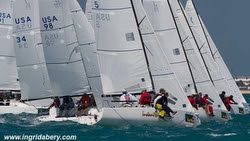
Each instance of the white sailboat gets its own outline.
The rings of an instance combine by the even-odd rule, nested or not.
[[[232,78],[232,77],[225,64],[219,53],[217,53],[217,51],[216,47],[212,41],[206,34],[207,31],[194,5],[192,0],[188,0],[186,4],[185,10],[187,14],[191,28],[195,34],[196,38],[201,40],[199,47],[202,44],[204,44],[202,48],[199,50],[202,52],[203,56],[206,56],[205,59],[206,62],[210,62],[210,66],[208,66],[210,71],[218,71],[218,74],[219,72],[221,78],[219,79],[214,79],[214,82],[216,87],[218,91],[225,91],[228,96],[232,95],[234,96],[234,100],[239,104],[235,105],[231,105],[232,109],[232,113],[237,114],[243,114],[248,113],[248,108],[244,108],[244,105],[246,105],[246,102],[244,98],[237,87],[236,86],[236,90],[232,85],[236,85],[236,84]]]
[[[203,69],[204,66],[201,63],[197,62],[198,59],[195,52],[193,51],[193,47],[189,38],[186,39],[186,34],[181,22],[176,18],[180,18],[178,16],[182,14],[179,10],[179,14],[177,17],[176,10],[179,6],[177,1],[171,1],[171,8],[170,5],[170,1],[164,0],[144,0],[143,4],[149,16],[150,20],[159,39],[162,46],[164,47],[163,50],[170,61],[171,66],[173,69],[177,77],[180,82],[183,89],[188,97],[194,89],[196,92],[213,93],[209,96],[216,100],[213,105],[219,105],[221,102],[215,99],[220,97],[216,96],[215,97],[216,91],[209,81],[205,81],[209,78]],[[225,117],[226,113],[222,112],[220,107],[214,106],[214,111],[215,117],[208,117],[203,109],[201,108],[198,110],[200,118],[204,120],[210,119],[223,120],[229,120]]]
[[[37,107],[41,107],[46,106],[51,102],[50,99],[43,101],[41,98],[45,99],[46,98],[52,97],[52,93],[48,76],[46,65],[44,60],[43,51],[43,46],[41,42],[39,27],[39,20],[38,15],[40,14],[36,10],[38,7],[38,2],[30,0],[20,0],[12,3],[14,11],[13,12],[13,32],[14,44],[16,59],[17,68],[22,95],[21,100],[25,101],[25,103],[22,103],[20,110],[14,108],[10,108],[10,110],[18,110],[19,113],[24,109],[26,109],[22,111],[29,113],[37,113],[38,111]]]
[[[94,55],[95,45],[95,41],[93,29],[92,29],[80,7],[76,0],[64,0],[60,1],[48,0],[39,1],[40,19],[42,40],[44,44],[44,53],[49,76],[52,88],[53,94],[59,97],[71,96],[77,97],[81,96],[85,93],[89,94],[93,92],[96,96],[95,97],[101,96],[101,87],[98,81],[101,78],[98,74],[98,66],[96,62],[97,60],[95,53]],[[87,116],[77,116],[77,106],[74,106],[74,108],[70,109],[67,115],[57,115],[56,108],[52,108],[49,115],[38,118],[43,121],[60,121],[69,120],[78,122],[82,124],[95,124],[99,118],[97,108],[90,108]],[[97,100],[97,105],[100,105]]]
[[[108,0],[104,1],[96,0],[91,3],[92,10],[85,13],[93,15],[87,17],[92,17],[91,23],[95,30],[97,41],[97,46],[102,84],[104,93],[102,98],[103,104],[102,110],[103,114],[101,119],[98,124],[116,125],[131,124],[141,124],[165,126],[175,125],[176,126],[194,126],[200,124],[199,120],[193,112],[190,104],[184,94],[166,58],[162,57],[160,44],[154,33],[143,8],[141,2],[136,0],[132,1],[128,0]],[[123,89],[139,98],[141,90],[145,88],[149,91],[155,90],[158,91],[163,87],[171,94],[170,99],[173,102],[170,105],[171,108],[178,111],[174,118],[166,118],[167,121],[159,121],[155,108],[148,106],[145,107],[138,105],[137,100],[131,108],[120,107],[120,98]]]

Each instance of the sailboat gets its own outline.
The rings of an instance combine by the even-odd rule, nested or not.
[[[232,113],[237,114],[243,114],[248,113],[248,109],[246,106],[244,109],[244,105],[246,105],[246,102],[244,98],[237,87],[236,86],[235,88],[236,84],[233,79],[224,62],[216,48],[215,44],[212,42],[211,37],[208,37],[207,34],[208,33],[198,13],[192,0],[188,0],[186,4],[185,10],[187,14],[191,28],[195,34],[196,38],[201,40],[200,44],[204,44],[204,46],[200,51],[204,52],[202,56],[207,56],[206,62],[210,62],[215,64],[214,65],[209,67],[209,70],[212,71],[216,69],[220,74],[221,78],[216,81],[214,80],[216,86],[218,91],[225,91],[228,96],[233,95],[234,96],[234,100],[238,103],[237,105],[233,104],[231,105],[232,109]]]
[[[0,3],[0,43],[1,41],[0,50],[0,67],[1,65],[0,74],[1,77],[0,82],[0,95],[5,95],[6,97],[5,101],[0,101],[1,102],[0,109],[0,114],[12,113],[13,114],[19,114],[23,112],[28,113],[36,113],[39,111],[31,105],[30,105],[26,103],[20,102],[20,97],[21,97],[19,80],[17,70],[16,55],[14,47],[14,42],[16,42],[16,38],[20,39],[16,37],[13,41],[12,33],[13,31],[12,25],[14,19],[13,18],[13,1],[9,0],[1,0]],[[19,56],[17,56],[17,61],[19,58]],[[23,98],[26,95],[22,95]]]
[[[192,49],[197,46],[192,40],[192,36],[187,27],[181,25],[186,23],[185,19],[179,20],[184,17],[180,7],[178,1],[160,0],[143,0],[143,4],[155,31],[159,39],[162,46],[164,47],[163,50],[166,55],[170,61],[170,64],[174,71],[177,77],[181,84],[182,88],[185,92],[187,96],[192,95],[194,90],[196,93],[201,92],[208,93],[211,98],[215,100],[213,104],[215,117],[211,117],[206,114],[202,107],[195,111],[199,112],[199,117],[203,120],[213,119],[218,120],[228,120],[228,116],[224,106],[222,110],[219,105],[225,106],[222,104],[216,91],[210,81],[208,75],[204,69],[204,65],[200,62],[198,62],[199,58],[197,53]]]
[[[88,17],[92,17],[91,22],[96,34],[98,55],[103,92],[102,99],[103,103],[102,110],[102,117],[98,124],[108,125],[141,124],[164,126],[196,126],[200,124],[200,121],[193,111],[190,104],[181,88],[168,62],[167,58],[163,57],[160,44],[151,26],[140,1],[136,0],[108,0],[104,1],[96,0],[91,2],[91,8],[86,8],[93,10],[86,12]],[[178,111],[176,115],[172,118],[165,118],[166,121],[160,121],[154,107],[148,106],[139,106],[137,101],[133,101],[134,105],[131,107],[121,107],[119,99],[124,88],[138,99],[141,94],[141,89],[147,89],[148,92],[159,91],[160,88],[164,88],[169,92],[170,96],[169,100],[171,101],[169,104],[172,109]]]
[[[44,55],[53,93],[54,96],[58,96],[59,98],[72,97],[74,98],[74,104],[84,93],[89,95],[94,94],[96,100],[98,96],[101,96],[101,87],[98,81],[100,78],[98,68],[97,60],[95,52],[95,43],[94,32],[87,20],[81,8],[76,0],[64,0],[60,1],[45,0],[39,1],[40,21],[40,28],[42,40],[44,48]],[[59,116],[57,113],[56,108],[51,108],[49,116],[41,116],[39,119],[43,121],[60,121],[69,120],[78,122],[82,124],[87,124],[91,125],[96,123],[99,120],[98,111],[95,107],[88,109],[87,115],[77,115],[77,106],[75,106],[67,112],[69,113]],[[101,106],[97,99],[96,101],[97,107]]]
[[[13,9],[15,9],[13,12],[13,38],[14,38],[13,42],[15,50],[16,58],[16,62],[22,96],[21,99],[24,105],[28,106],[27,112],[38,113],[41,109],[39,108],[47,107],[51,101],[50,99],[43,101],[47,98],[52,97],[52,93],[45,63],[43,53],[43,48],[40,35],[39,28],[38,17],[37,19],[39,13],[34,10],[37,9],[37,1],[27,1],[21,0],[13,2]]]

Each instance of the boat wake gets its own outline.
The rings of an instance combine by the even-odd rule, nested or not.
[[[233,136],[238,135],[236,133],[232,133],[220,134],[218,134],[212,133],[207,135],[214,137],[218,137],[225,136],[223,137],[228,136]]]

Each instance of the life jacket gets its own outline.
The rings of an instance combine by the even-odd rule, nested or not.
[[[128,101],[130,101],[130,95],[128,94],[125,95],[125,100]]]

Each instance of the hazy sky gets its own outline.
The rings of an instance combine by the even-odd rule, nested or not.
[[[239,75],[246,75],[250,76],[250,50],[249,46],[250,36],[250,15],[249,17],[250,11],[249,7],[250,5],[250,0],[194,0],[195,5],[203,20],[219,51],[227,65],[229,69],[234,76]],[[82,6],[85,6],[85,0],[78,0]],[[184,4],[187,0],[180,0]]]

